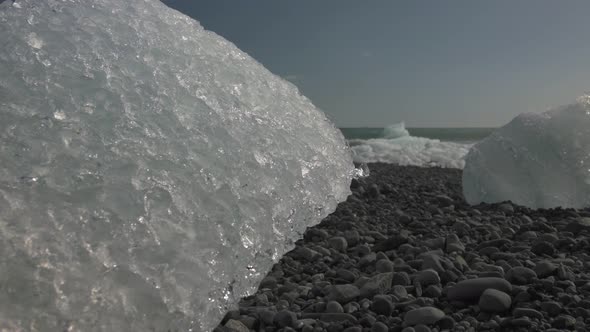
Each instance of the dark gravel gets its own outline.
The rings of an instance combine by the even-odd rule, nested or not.
[[[257,293],[241,300],[239,309],[228,313],[216,331],[302,331],[306,332],[337,331],[381,332],[410,331],[586,331],[590,321],[590,210],[558,209],[533,210],[507,202],[472,206],[465,203],[461,193],[461,171],[454,169],[404,167],[385,164],[370,164],[371,176],[352,182],[353,194],[317,226],[308,229],[293,251],[287,253],[262,282]]]

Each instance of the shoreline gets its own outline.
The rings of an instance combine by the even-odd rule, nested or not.
[[[467,331],[549,331],[570,330],[585,331],[590,322],[590,257],[590,224],[582,218],[590,216],[590,210],[556,209],[535,210],[509,203],[469,205],[464,201],[461,191],[461,170],[435,167],[400,166],[389,164],[369,164],[370,176],[351,183],[352,195],[318,225],[309,228],[293,250],[284,255],[262,282],[257,293],[241,300],[239,310],[230,311],[215,331],[305,331],[388,332]]]

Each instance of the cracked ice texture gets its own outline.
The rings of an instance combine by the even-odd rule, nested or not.
[[[515,203],[533,208],[541,208],[564,207],[581,208],[590,206],[590,95],[583,95],[575,103],[539,114],[535,113],[521,114],[487,138],[475,145],[468,153],[463,174],[463,190],[466,200],[473,205],[482,202],[492,203],[510,200]]]
[[[208,331],[216,325],[227,309],[252,292],[268,270],[296,241],[307,226],[317,223],[346,198],[353,168],[349,150],[340,132],[293,85],[277,77],[225,39],[200,27],[199,23],[155,0],[20,0],[0,3],[0,331]]]

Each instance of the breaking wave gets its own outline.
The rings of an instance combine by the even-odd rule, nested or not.
[[[405,127],[404,123],[403,122],[384,127],[382,137],[369,139],[356,139],[348,140],[353,154],[353,160],[358,163],[363,163],[379,162],[396,164],[401,165],[409,165],[429,167],[437,166],[448,168],[457,168],[462,169],[465,164],[465,156],[474,143],[465,143],[447,142],[428,138],[411,136]]]

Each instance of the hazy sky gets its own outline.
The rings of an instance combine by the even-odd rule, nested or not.
[[[381,126],[404,120],[408,126],[442,127],[503,125],[520,112],[543,111],[547,108],[569,103],[590,88],[590,1],[584,0],[504,0],[484,1],[462,0],[445,1],[425,0],[296,0],[165,0],[164,2],[198,20],[204,27],[221,35],[255,58],[271,71],[291,81],[339,126]]]

